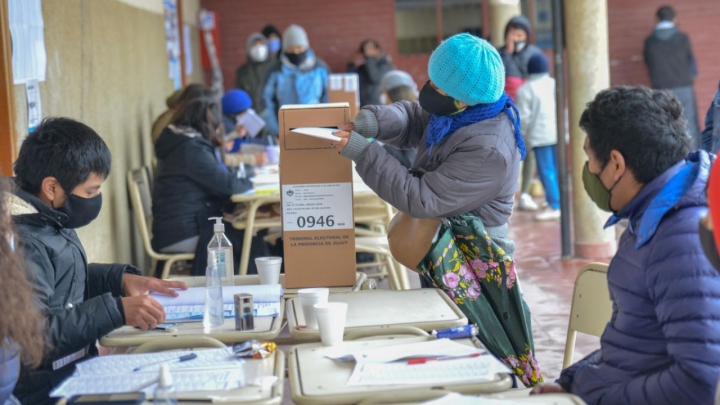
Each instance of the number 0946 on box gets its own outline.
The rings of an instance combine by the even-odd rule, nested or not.
[[[299,184],[282,185],[283,225],[285,231],[305,231],[335,229],[350,229],[354,228],[352,208],[352,183],[341,183]]]

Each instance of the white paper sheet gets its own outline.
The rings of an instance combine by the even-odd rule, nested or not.
[[[435,384],[490,381],[494,379],[497,373],[507,373],[511,371],[490,354],[475,357],[442,361],[432,361],[422,364],[409,364],[405,361],[386,363],[375,363],[361,362],[356,365],[351,376],[347,382],[347,386],[370,386],[403,385]]]
[[[339,141],[342,139],[340,137],[333,135],[333,132],[337,132],[339,129],[335,128],[309,127],[303,127],[299,128],[296,128],[290,131],[292,132],[318,138],[323,139],[334,141]]]
[[[350,229],[354,227],[352,206],[353,191],[351,182],[341,183],[291,184],[282,184],[283,231],[304,231],[338,229]],[[341,246],[349,243],[346,237],[337,236],[321,239],[317,237],[305,236],[301,237],[290,237],[290,241],[285,241],[293,246],[317,246],[322,245],[329,246]]]
[[[344,91],[347,92],[356,92],[358,89],[358,78],[357,74],[347,74],[344,78]]]
[[[233,294],[245,293],[253,295],[253,302],[279,302],[283,294],[282,286],[278,284],[274,285],[257,285],[235,286],[223,286],[223,302],[226,304],[233,304]],[[163,306],[196,305],[204,304],[205,300],[205,287],[191,287],[186,290],[177,290],[180,296],[176,297],[155,293],[149,294]]]
[[[339,91],[343,89],[343,76],[339,74],[331,74],[329,79],[330,83],[330,90],[333,91]]]
[[[517,404],[516,400],[508,399],[496,399],[462,395],[457,393],[453,393],[434,400],[421,403],[424,405],[508,405]],[[523,402],[523,405],[542,405],[544,402]]]
[[[46,65],[47,59],[44,40],[44,24],[42,16],[41,0],[8,0],[9,16],[9,26],[13,44],[12,60],[13,78],[14,84],[22,84],[30,80],[45,81],[46,75]]]
[[[248,137],[255,138],[259,133],[266,125],[265,121],[252,109],[248,109],[237,121],[237,125],[243,125],[248,132]]]
[[[76,375],[81,376],[93,376],[112,375],[134,373],[135,368],[166,360],[174,359],[189,353],[195,353],[198,357],[188,361],[172,363],[167,363],[174,375],[176,370],[191,369],[200,369],[239,366],[243,361],[235,356],[231,347],[219,349],[171,351],[142,354],[130,354],[95,357],[89,360],[76,364]],[[149,373],[156,377],[161,365],[145,367],[136,373]]]
[[[39,85],[36,79],[26,81],[27,110],[28,112],[28,131],[31,132],[39,125],[42,119],[42,110],[40,96]]]
[[[71,397],[77,395],[105,394],[131,392],[138,391],[138,388],[158,378],[156,373],[136,373],[117,375],[89,376],[74,376],[66,380],[49,395],[53,397]],[[242,387],[244,383],[244,374],[241,367],[232,369],[206,370],[202,372],[180,371],[172,373],[173,383],[179,392],[212,391],[223,391]],[[155,383],[139,390],[151,396],[155,388]]]
[[[354,360],[358,362],[375,363],[384,363],[397,361],[403,359],[423,358],[432,357],[447,357],[462,356],[485,352],[483,350],[470,346],[461,344],[448,339],[438,339],[425,342],[420,342],[411,344],[399,345],[385,346],[375,349],[353,352],[335,356],[327,356],[336,360],[347,361]]]

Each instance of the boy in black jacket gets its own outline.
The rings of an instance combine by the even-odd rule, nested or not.
[[[111,155],[105,143],[94,130],[83,124],[67,118],[51,118],[43,121],[24,141],[15,164],[17,191],[11,198],[11,213],[20,237],[20,243],[34,287],[36,302],[45,315],[48,345],[41,366],[35,370],[23,369],[13,394],[24,404],[53,404],[49,392],[73,372],[77,361],[98,353],[94,343],[104,335],[125,324],[143,329],[153,329],[166,318],[163,307],[145,293],[150,291],[178,295],[172,288],[187,288],[184,283],[141,277],[136,267],[119,264],[88,264],[87,257],[75,230],[92,222],[99,214],[102,204],[101,185],[110,173]]]

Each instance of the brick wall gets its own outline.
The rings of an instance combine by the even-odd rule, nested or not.
[[[412,74],[420,87],[427,79],[427,62],[430,55],[397,55],[395,36],[395,0],[367,0],[360,2],[317,0],[266,0],[261,3],[244,0],[202,0],[202,6],[216,12],[219,17],[222,60],[226,86],[233,85],[235,68],[246,61],[245,42],[250,33],[260,30],[267,23],[274,23],[281,31],[293,22],[307,29],[312,49],[337,72],[345,71],[349,54],[356,49],[361,41],[369,37],[375,38],[392,57],[396,67]],[[704,115],[720,81],[720,52],[717,39],[720,35],[720,7],[717,0],[608,0],[611,84],[650,84],[642,56],[644,39],[650,34],[655,24],[655,12],[660,5],[670,4],[676,8],[681,30],[689,34],[697,60],[699,73],[695,84],[700,124],[704,126]]]
[[[371,37],[379,41],[385,52],[393,56],[396,50],[395,33],[395,0],[334,1],[322,0],[264,0],[260,2],[245,0],[202,0],[203,7],[216,12],[219,18],[220,46],[226,88],[233,86],[235,69],[246,62],[246,40],[251,33],[260,31],[266,24],[273,23],[281,32],[292,23],[302,26],[307,31],[311,47],[321,59],[326,61],[334,72],[345,72],[350,53],[357,49],[363,40]]]
[[[649,85],[649,78],[642,54],[645,39],[651,32],[656,23],[655,14],[658,8],[664,5],[670,5],[675,8],[678,20],[678,28],[689,35],[698,66],[698,76],[695,83],[695,87],[698,109],[700,128],[704,128],[704,118],[713,96],[717,90],[720,79],[720,49],[717,42],[720,37],[720,2],[716,0],[608,0],[609,34],[611,81],[613,85],[626,84],[640,84]]]

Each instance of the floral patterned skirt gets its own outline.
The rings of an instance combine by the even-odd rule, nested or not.
[[[418,268],[424,278],[452,298],[469,320],[478,325],[479,331],[478,337],[490,352],[506,364],[527,388],[543,381],[534,353],[530,312],[519,290],[514,261],[489,237],[481,220],[472,214],[443,219],[438,236]]]

